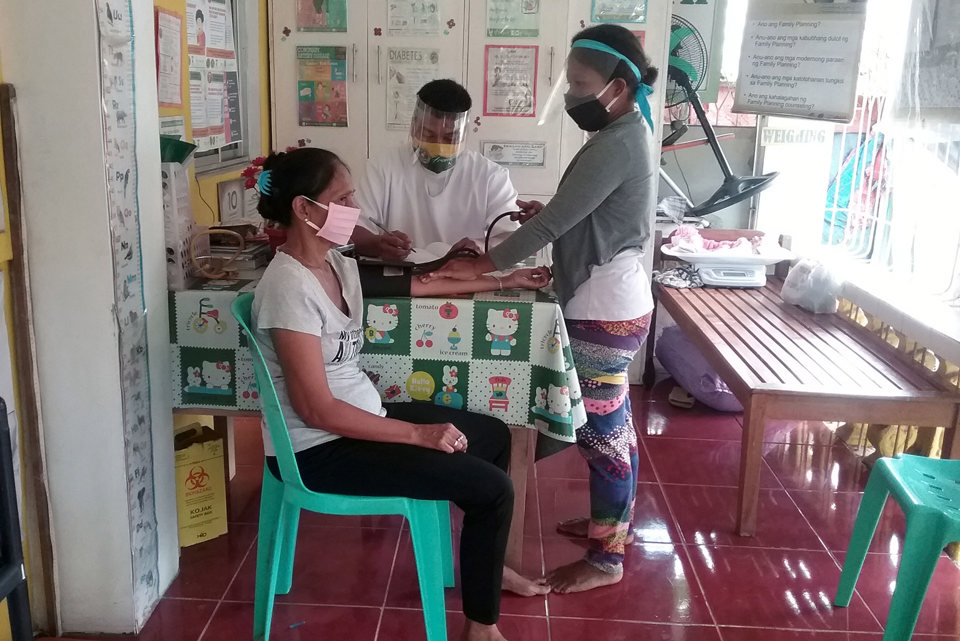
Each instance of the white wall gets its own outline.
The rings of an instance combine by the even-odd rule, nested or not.
[[[138,191],[143,280],[147,324],[153,452],[154,493],[158,541],[158,579],[159,595],[163,594],[179,570],[179,551],[174,459],[168,300],[159,145],[159,127],[156,86],[156,66],[154,36],[154,8],[152,0],[134,0],[134,38],[135,54]],[[249,94],[248,103],[255,102],[255,113],[248,122],[259,122],[259,91]],[[259,129],[252,128],[251,152],[259,151]],[[256,23],[256,6],[248,2],[248,13]],[[145,620],[138,622],[141,627]]]
[[[118,330],[112,310],[114,299],[99,90],[99,62],[95,3],[71,2],[0,0],[0,51],[5,81],[16,86],[28,261],[35,324],[43,434],[49,479],[55,555],[63,631],[129,633],[138,628],[133,606],[133,588],[124,447],[119,388]],[[173,489],[172,418],[170,414],[169,367],[155,88],[149,89],[153,77],[153,3],[135,0],[138,89],[137,126],[144,279],[148,321],[156,499],[160,561],[158,571],[161,593],[172,579],[177,567],[176,516]]]

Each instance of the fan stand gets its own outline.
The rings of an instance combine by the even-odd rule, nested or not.
[[[704,111],[702,104],[687,75],[683,72],[671,66],[668,72],[675,82],[683,88],[695,112],[724,175],[724,182],[707,200],[691,208],[687,215],[694,216],[701,216],[718,211],[749,198],[769,186],[779,172],[773,172],[760,176],[747,176],[743,177],[734,175],[730,166],[717,140],[717,136]],[[679,188],[668,179],[667,184],[671,189],[680,194]],[[660,176],[665,177],[663,170]]]

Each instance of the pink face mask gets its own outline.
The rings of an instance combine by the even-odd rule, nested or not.
[[[334,203],[324,205],[305,196],[301,196],[306,200],[328,211],[325,224],[321,227],[305,218],[306,224],[317,231],[317,236],[337,245],[343,245],[348,244],[353,233],[356,224],[361,212],[360,208],[354,208]]]

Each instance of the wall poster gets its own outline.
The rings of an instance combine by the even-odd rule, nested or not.
[[[591,21],[597,22],[646,23],[646,16],[647,0],[592,0]]]
[[[388,61],[386,92],[386,128],[393,130],[404,130],[409,128],[417,98],[417,91],[426,83],[440,77],[439,68],[439,49],[407,48],[395,48],[391,47],[387,49]]]
[[[512,46],[486,45],[485,52],[484,115],[493,116],[531,117],[535,116],[538,53],[539,49],[537,45],[518,45]]]
[[[133,25],[131,18],[131,0],[110,3],[98,0],[96,4],[101,64],[100,86],[103,123],[108,215],[114,279],[114,311],[117,320],[121,403],[132,572],[134,612],[138,631],[159,599],[157,521],[154,495],[153,450],[147,333],[147,313],[145,305],[139,219],[134,73]]]
[[[487,0],[487,17],[486,36],[491,37],[539,37],[540,8],[540,0]]]
[[[438,0],[424,1],[409,1],[402,0],[388,2],[388,35],[393,36],[439,36],[441,32],[441,22],[438,4]]]
[[[347,11],[346,0],[297,0],[297,31],[334,32],[347,32]]]
[[[191,135],[198,152],[210,151],[239,141],[239,131],[229,132],[230,103],[235,104],[239,112],[239,93],[231,97],[228,92],[234,90],[239,92],[239,83],[228,83],[225,74],[238,72],[231,0],[187,0],[187,39],[189,91],[191,104]],[[239,127],[240,120],[238,112],[233,121]]]
[[[482,155],[503,166],[530,167],[545,167],[545,157],[546,143],[535,141],[530,142],[512,141],[485,141],[481,143]]]
[[[182,140],[186,140],[186,129],[184,116],[159,117],[160,135],[172,136]]]
[[[182,57],[181,39],[182,33],[182,16],[164,9],[157,9],[156,26],[157,37],[158,101],[161,107],[182,107],[182,100],[181,65]]]
[[[298,68],[297,73],[298,112],[300,126],[317,126],[346,127],[348,123],[346,70],[346,46],[297,46],[296,51]]]
[[[749,7],[745,26],[733,112],[791,116],[848,123],[854,114],[861,47],[866,15],[865,4],[768,5],[754,2]]]

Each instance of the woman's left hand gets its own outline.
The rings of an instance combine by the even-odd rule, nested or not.
[[[518,269],[503,278],[503,283],[505,287],[511,288],[534,289],[540,289],[549,283],[551,279],[551,274],[549,268],[545,267],[538,267],[530,269]]]

